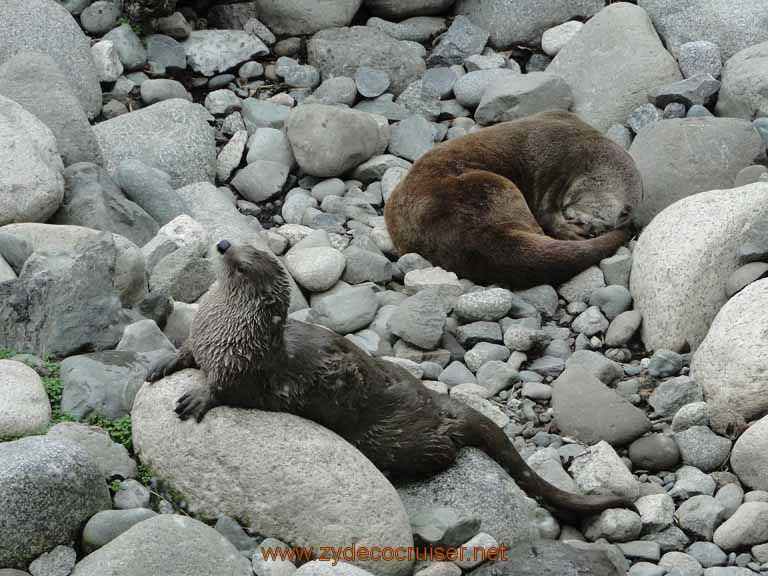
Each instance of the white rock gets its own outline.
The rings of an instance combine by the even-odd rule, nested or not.
[[[222,149],[217,158],[217,177],[220,182],[226,182],[229,178],[234,170],[240,165],[248,138],[248,134],[246,130],[239,130]]]
[[[552,57],[556,56],[559,51],[569,42],[574,38],[583,27],[583,22],[573,20],[562,24],[553,28],[548,29],[542,36],[542,49],[544,53]]]
[[[590,447],[588,453],[575,459],[570,469],[571,474],[579,487],[584,494],[611,495],[620,495],[634,500],[639,497],[640,491],[638,482],[612,447],[606,441],[601,441]]]
[[[20,362],[9,360],[0,360],[0,438],[12,438],[37,434],[45,432],[50,421],[51,415],[51,408],[47,393],[40,376],[31,368]]]
[[[766,416],[751,425],[749,429],[741,435],[735,443],[731,455],[730,462],[733,470],[743,484],[753,489],[768,490],[768,453],[765,448],[768,443],[768,416]]]
[[[285,262],[286,267],[299,285],[312,292],[322,292],[331,288],[338,282],[346,266],[346,258],[340,251],[329,247],[316,247],[311,248],[291,250],[286,257]]]
[[[102,82],[115,82],[122,74],[124,69],[116,49],[112,41],[108,40],[103,40],[93,45],[91,49],[94,63],[99,81]]]

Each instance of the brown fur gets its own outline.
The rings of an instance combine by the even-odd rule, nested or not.
[[[324,328],[286,319],[290,295],[286,274],[273,256],[247,245],[225,245],[218,281],[202,300],[187,341],[176,356],[160,362],[150,370],[147,379],[152,382],[182,368],[199,367],[204,371],[208,386],[188,392],[178,400],[176,411],[182,419],[194,418],[200,421],[210,409],[223,405],[287,412],[315,421],[345,438],[394,481],[428,477],[452,465],[459,449],[466,446],[479,447],[497,461],[528,494],[557,511],[592,513],[614,507],[630,507],[632,503],[616,496],[584,496],[565,492],[546,482],[526,464],[502,430],[487,417],[444,394],[431,391],[407,371],[393,363],[370,357],[348,340]]]
[[[619,146],[569,112],[546,112],[519,120],[498,124],[438,145],[419,159],[393,192],[386,205],[385,218],[392,240],[400,253],[416,252],[436,264],[481,284],[502,283],[517,288],[560,283],[613,254],[628,237],[623,229],[642,196],[641,178],[630,156]]]

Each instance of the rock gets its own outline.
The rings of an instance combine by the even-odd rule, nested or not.
[[[172,99],[96,124],[94,131],[104,156],[104,166],[113,177],[119,165],[126,160],[138,160],[170,174],[174,189],[197,182],[213,181],[216,169],[216,153],[213,128],[208,124],[210,115],[203,106],[179,99]]]
[[[698,118],[676,119],[657,123],[640,133],[629,150],[644,180],[644,198],[634,214],[635,221],[644,226],[665,208],[679,200],[703,191],[730,188],[740,170],[751,165],[764,147],[759,136],[748,122],[738,118]],[[680,141],[688,142],[689,146],[679,146]]]
[[[648,96],[652,103],[660,108],[664,108],[673,103],[683,104],[687,108],[696,105],[707,105],[711,103],[713,96],[717,94],[720,88],[720,82],[708,74],[702,73],[677,82],[655,88],[649,92]]]
[[[170,175],[163,171],[148,165],[139,160],[128,159],[119,163],[114,170],[114,177],[116,181],[128,197],[144,209],[158,224],[165,226],[175,219],[189,213],[189,206],[179,196],[174,189]]]
[[[598,306],[608,320],[612,320],[622,313],[630,309],[632,301],[630,292],[627,288],[617,285],[600,288],[592,293],[589,302],[590,306]]]
[[[625,345],[629,342],[640,327],[642,320],[642,316],[637,310],[631,310],[620,314],[612,321],[606,333],[605,340],[606,345],[614,347],[620,347]]]
[[[559,292],[566,301],[570,303],[575,302],[587,302],[591,299],[591,294],[596,290],[605,286],[605,280],[602,272],[598,267],[593,266],[580,273],[561,285],[558,289]]]
[[[544,32],[541,39],[542,49],[546,55],[553,57],[569,42],[578,34],[583,27],[583,23],[576,20],[572,20],[549,29]]]
[[[475,449],[465,449],[460,452],[456,461],[450,468],[424,481],[397,485],[399,495],[410,516],[440,506],[446,506],[465,516],[481,518],[483,530],[507,546],[536,538],[536,529],[530,518],[534,508],[531,502],[500,467],[483,453]]]
[[[662,212],[645,228],[634,249],[631,288],[636,308],[643,315],[642,336],[647,349],[659,349],[682,350],[686,343],[695,351],[704,339],[717,313],[726,300],[725,289],[728,278],[738,265],[737,247],[741,245],[745,234],[766,217],[768,186],[763,182],[737,189],[703,192],[679,201]]]
[[[655,494],[641,497],[634,503],[641,517],[644,532],[656,532],[664,529],[673,524],[675,507],[674,502],[670,496],[666,494]]]
[[[413,115],[394,125],[392,129],[389,145],[389,152],[394,155],[408,160],[414,162],[433,147],[434,143],[432,124],[420,115]]]
[[[332,288],[340,278],[346,264],[346,259],[342,253],[335,249],[328,247],[316,247],[292,251],[288,254],[285,260],[286,267],[291,274],[302,287],[313,292],[321,292]]]
[[[232,180],[232,186],[245,198],[255,203],[267,201],[281,192],[286,184],[290,171],[290,166],[280,163],[264,160],[257,160],[237,172]]]
[[[755,281],[765,277],[768,273],[768,263],[760,262],[753,262],[739,268],[732,274],[727,283],[726,292],[729,298],[742,290],[747,286]]]
[[[175,348],[161,330],[154,320],[144,319],[131,324],[126,327],[122,337],[116,348],[117,351],[131,351],[141,353],[148,353],[160,351],[175,352]],[[166,291],[160,291],[161,294]]]
[[[648,373],[651,377],[658,378],[666,378],[679,374],[683,367],[683,357],[673,351],[661,349],[656,351],[650,359],[647,367]]]
[[[61,575],[69,575],[75,567],[76,559],[76,552],[72,547],[59,545],[48,552],[42,555],[30,564],[29,569],[33,576],[46,575],[50,575],[54,576]]]
[[[479,0],[458,0],[455,10],[457,14],[466,14],[475,24],[489,31],[491,44],[496,48],[510,48],[513,44],[540,45],[542,35],[547,29],[577,17],[592,17],[603,8],[604,4],[596,0],[568,0],[562,3],[555,0],[548,0],[533,6],[519,0],[494,0],[490,3]]]
[[[366,66],[386,71],[391,79],[390,91],[397,96],[409,85],[416,80],[426,71],[423,48],[408,42],[401,42],[376,29],[362,26],[355,26],[350,28],[335,28],[323,30],[314,35],[307,45],[307,53],[308,63],[320,69],[324,80],[337,76],[344,76],[352,78],[359,67]]]
[[[45,124],[53,133],[56,139],[56,144],[65,166],[83,161],[101,163],[101,153],[86,115],[81,104],[68,81],[56,64],[48,55],[35,52],[22,52],[11,58],[0,66],[0,95],[15,101]]]
[[[147,52],[146,58],[164,68],[166,72],[171,71],[182,71],[186,69],[187,62],[186,57],[186,53],[183,46],[173,38],[160,34],[154,34],[146,38]]]
[[[734,515],[724,522],[714,533],[714,543],[727,552],[738,550],[757,544],[762,544],[768,542],[768,502],[748,502],[741,505]]]
[[[554,381],[552,404],[556,421],[562,432],[588,444],[593,444],[602,440],[614,445],[624,445],[628,444],[651,429],[651,423],[642,411],[604,385],[591,373],[580,366],[571,365],[569,360],[568,368]]]
[[[329,28],[335,28],[348,25],[360,7],[362,0],[333,0],[319,10],[317,5],[306,0],[290,0],[286,1],[266,0],[256,0],[254,3],[258,16],[271,31],[280,36],[301,35],[308,35]]]
[[[642,530],[642,523],[639,515],[629,510],[621,509],[609,509],[604,511],[586,523],[584,534],[588,540],[593,541],[604,538],[612,542],[628,542],[638,538]]]
[[[571,466],[570,472],[581,491],[588,495],[620,495],[634,500],[639,497],[639,484],[635,478],[610,445],[606,441],[601,441],[590,447],[588,452],[574,461]]]
[[[209,77],[228,70],[250,60],[269,54],[269,49],[258,37],[241,30],[197,30],[191,32],[188,38],[181,43],[186,53],[188,66],[194,71]]]
[[[317,323],[327,327],[336,332],[343,335],[360,330],[367,327],[375,317],[378,306],[373,290],[366,286],[346,288],[333,294],[323,298],[322,302],[312,305],[318,316]]]
[[[99,81],[105,83],[114,83],[120,78],[124,71],[124,67],[120,61],[118,53],[113,43],[108,40],[103,40],[94,44],[91,49],[93,61],[97,76]]]
[[[286,132],[298,164],[306,173],[321,177],[334,177],[342,174],[371,158],[375,154],[379,131],[378,125],[372,115],[325,105],[312,104],[298,107],[291,112],[286,123]]]
[[[390,78],[386,71],[373,68],[366,66],[360,66],[355,73],[354,80],[358,92],[363,96],[367,98],[375,98],[386,92],[390,85]]]
[[[675,472],[676,480],[672,490],[668,492],[670,496],[675,497],[689,498],[696,495],[706,495],[711,496],[714,494],[716,485],[715,480],[710,476],[693,467],[686,466],[682,466]]]
[[[768,40],[761,43],[751,46],[742,50],[726,61],[723,71],[722,86],[716,108],[717,115],[735,117],[750,121],[758,117],[764,116],[768,111],[768,100],[765,96],[765,90],[768,85],[768,77],[765,73],[765,64],[768,60]]]
[[[715,544],[707,542],[695,542],[688,548],[687,553],[698,561],[703,566],[708,568],[713,566],[722,565],[727,563],[727,555]]]
[[[675,434],[675,441],[679,448],[683,463],[697,468],[705,472],[712,472],[718,469],[727,459],[731,450],[731,441],[715,434],[706,426],[695,426]]]
[[[390,320],[390,325],[392,333],[412,344],[428,350],[436,348],[442,336],[448,310],[443,300],[436,289],[425,289],[404,301]]]
[[[661,383],[654,391],[648,400],[649,405],[653,407],[655,416],[660,417],[665,417],[672,416],[683,406],[689,403],[703,401],[702,391],[699,384],[687,376],[681,376],[676,378],[672,378]]]
[[[84,348],[101,349],[113,347],[118,342],[127,319],[113,282],[117,252],[112,236],[102,232],[102,237],[83,248],[77,255],[34,253],[27,261],[18,281],[0,284],[0,327],[0,347],[66,356]]]
[[[364,0],[365,7],[375,16],[387,19],[393,19],[397,21],[416,16],[427,16],[443,14],[455,2],[452,0],[419,0],[407,3],[403,3],[396,0]]]
[[[705,40],[699,40],[681,44],[678,49],[677,54],[678,63],[684,76],[688,78],[701,74],[708,74],[715,78],[719,78],[722,70],[722,60],[719,46],[713,42]]]
[[[162,480],[170,483],[187,501],[190,511],[206,519],[223,514],[237,518],[249,529],[262,534],[268,533],[299,546],[346,546],[356,538],[362,538],[373,545],[411,546],[412,538],[407,517],[396,492],[376,468],[358,452],[336,435],[314,423],[291,415],[251,410],[245,412],[222,407],[212,412],[197,427],[182,430],[183,424],[174,416],[172,408],[179,395],[192,387],[204,385],[202,372],[184,371],[165,379],[162,386],[144,387],[137,397],[132,415],[134,443],[142,459]],[[408,574],[409,562],[390,562],[382,574]],[[228,457],[240,472],[228,479],[221,478],[229,465],[220,466]],[[355,470],[343,483],[344,490],[340,490],[337,474],[338,470]],[[241,458],[249,446],[258,451],[260,458]],[[270,450],[276,453],[292,453],[291,461],[267,455]],[[363,486],[367,499],[352,498]],[[266,469],[259,463],[265,458],[273,464]],[[216,474],[208,476],[211,465],[216,467]],[[195,457],[190,457],[189,448],[193,446]],[[242,470],[250,461],[252,470]],[[217,479],[210,482],[200,480],[208,477]],[[371,566],[366,562],[358,562],[361,567]],[[289,483],[291,491],[283,490]]]
[[[585,370],[606,384],[611,384],[625,375],[621,366],[615,362],[596,352],[589,350],[578,350],[567,358],[566,366],[569,368],[574,366]]]
[[[105,480],[110,480],[115,477],[130,478],[137,475],[137,465],[130,457],[127,450],[124,446],[113,441],[105,430],[99,427],[73,422],[60,422],[51,428],[47,435],[52,438],[69,440],[76,443],[87,452],[96,464]]]
[[[764,14],[757,5],[747,0],[737,0],[733,2],[726,0],[706,0],[693,6],[688,4],[681,5],[672,0],[640,0],[639,5],[646,10],[672,53],[678,55],[683,44],[692,40],[707,39],[721,48],[723,61],[727,60],[739,51],[758,43],[768,40],[768,34],[759,21]]]
[[[112,42],[119,59],[125,70],[129,72],[133,71],[142,70],[147,61],[148,55],[147,51],[144,47],[141,40],[128,23],[123,23],[106,34],[102,39]],[[182,68],[186,68],[186,63]]]
[[[77,96],[87,116],[92,119],[98,115],[101,109],[102,99],[101,90],[92,58],[89,39],[82,32],[74,18],[58,3],[47,0],[32,0],[22,3],[4,2],[0,9],[0,64],[4,63],[17,54],[23,52],[40,52],[49,56],[59,67],[65,77],[71,80],[70,86]]]
[[[497,321],[504,317],[509,311],[512,305],[513,299],[513,294],[506,289],[494,288],[465,294],[459,297],[455,305],[455,311],[459,318],[465,321],[471,322],[478,321]]]
[[[608,6],[587,22],[579,34],[561,50],[547,69],[548,73],[561,76],[572,89],[574,101],[573,110],[591,124],[604,131],[614,123],[623,124],[630,112],[647,101],[646,94],[651,88],[681,79],[679,69],[674,59],[664,48],[644,10],[638,7],[622,2]]]
[[[142,83],[140,90],[142,100],[145,104],[149,105],[166,100],[177,98],[192,101],[192,97],[186,90],[184,86],[178,81],[166,79],[151,79]]]
[[[627,124],[634,134],[639,134],[645,129],[657,123],[663,119],[663,111],[656,107],[654,104],[646,103],[633,110],[627,120]]]
[[[484,93],[475,114],[476,121],[483,126],[501,122],[515,120],[540,112],[552,110],[569,110],[573,103],[573,97],[570,88],[563,78],[546,72],[533,72],[526,74],[521,74],[490,86]]]
[[[427,61],[429,67],[458,65],[462,64],[465,59],[473,55],[480,54],[488,41],[489,35],[485,29],[476,25],[467,17],[458,14],[447,31],[440,36],[434,49]]]
[[[343,276],[344,281],[353,285],[368,282],[387,283],[392,279],[393,271],[392,263],[382,254],[356,247],[351,245],[342,252],[346,260],[346,266]]]
[[[139,508],[124,510],[105,510],[97,513],[89,519],[83,530],[82,543],[84,551],[88,554],[110,542],[135,525],[154,517],[158,514],[151,510]]]
[[[680,454],[679,449],[673,437],[669,435],[661,434],[653,434],[636,439],[629,447],[629,457],[633,464],[640,469],[652,472],[673,470],[677,467],[680,461]]]
[[[158,232],[158,223],[142,207],[127,199],[119,187],[110,177],[104,169],[94,164],[84,162],[71,165],[64,171],[65,183],[65,194],[60,208],[49,221],[53,224],[81,226],[121,235],[141,247],[151,240]]]
[[[0,163],[13,168],[4,170],[0,178],[0,226],[16,222],[44,222],[57,210],[63,198],[64,192],[63,163],[58,153],[57,142],[51,130],[31,113],[12,100],[0,96],[0,136],[6,144],[0,153]]]
[[[0,438],[14,438],[42,433],[47,429],[51,416],[51,408],[47,393],[42,380],[34,370],[22,363],[10,360],[0,360]]]
[[[745,485],[754,489],[768,490],[768,460],[763,448],[765,440],[768,435],[768,417],[764,417],[751,425],[738,439],[734,445],[730,460],[731,466],[734,472]]]
[[[602,314],[597,306],[591,306],[574,319],[571,326],[573,331],[591,337],[597,334],[605,332],[609,326],[609,322]]]
[[[97,467],[86,451],[71,441],[54,439],[46,436],[34,436],[0,444],[0,458],[4,464],[0,471],[0,499],[4,503],[0,516],[0,536],[4,544],[0,551],[0,565],[9,568],[26,568],[32,560],[58,545],[69,545],[77,540],[82,524],[94,514],[111,506],[108,489]]]
[[[711,541],[715,530],[723,519],[724,509],[722,505],[712,497],[707,495],[697,495],[687,500],[680,505],[675,514],[677,524],[681,529],[695,538]]]

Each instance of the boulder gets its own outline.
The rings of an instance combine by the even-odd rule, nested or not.
[[[296,107],[290,114],[286,123],[286,132],[297,162],[306,174],[327,178],[341,175],[366,161],[376,154],[379,129],[378,124],[372,115],[339,107],[317,104],[309,104]]]
[[[354,542],[368,546],[412,546],[412,535],[406,514],[395,490],[369,460],[338,436],[314,423],[289,414],[219,407],[210,411],[200,423],[179,421],[173,410],[178,397],[194,387],[205,385],[203,373],[186,369],[171,376],[154,386],[145,385],[138,393],[132,412],[134,445],[141,459],[164,482],[184,498],[191,513],[203,519],[212,520],[223,514],[236,518],[250,529],[302,547],[347,546]],[[411,563],[406,561],[377,565],[361,561],[357,565],[374,569],[383,576],[411,574]]]
[[[208,124],[212,117],[203,106],[180,99],[170,99],[97,124],[94,130],[103,154],[105,168],[113,177],[117,168],[124,160],[135,159],[166,172],[171,176],[174,189],[196,182],[207,181],[213,182],[216,170],[216,151],[213,128]]]
[[[642,313],[642,338],[648,350],[668,349],[681,352],[687,344],[694,352],[704,339],[712,321],[726,300],[726,287],[729,278],[739,264],[738,250],[751,234],[764,235],[760,228],[768,217],[768,183],[760,182],[735,189],[701,192],[678,201],[660,212],[643,231],[634,249],[630,286],[635,308]]]
[[[411,0],[407,2],[400,0],[364,0],[364,6],[373,16],[398,21],[417,16],[430,16],[443,14],[454,4],[455,0]]]
[[[0,500],[3,504],[0,513],[0,567],[26,569],[35,558],[59,545],[71,546],[78,542],[81,528],[89,518],[99,511],[111,508],[109,490],[97,466],[88,453],[74,442],[43,436],[33,436],[0,444]]]
[[[57,141],[51,130],[31,113],[13,100],[0,96],[0,140],[4,143],[0,150],[0,163],[4,168],[0,175],[0,226],[16,222],[44,222],[58,209],[64,194],[63,162],[58,153]]]
[[[520,74],[490,86],[484,93],[475,114],[476,121],[482,125],[488,125],[496,123],[515,120],[541,112],[557,110],[568,111],[573,104],[573,100],[570,88],[562,78],[545,72],[533,72],[526,74]]]
[[[768,491],[768,454],[765,449],[768,438],[768,416],[765,416],[751,425],[749,429],[742,434],[734,444],[730,460],[731,468],[743,484],[752,489]]]
[[[0,438],[12,438],[42,433],[46,430],[50,422],[51,412],[50,402],[44,385],[39,375],[30,367],[20,362],[9,360],[0,360]]]
[[[77,443],[90,455],[97,465],[104,479],[108,481],[116,477],[126,479],[135,477],[137,473],[137,465],[131,458],[126,447],[113,441],[107,431],[100,427],[76,422],[61,422],[51,427],[47,434],[50,438],[66,439]]]
[[[350,23],[360,7],[362,0],[330,0],[319,3],[315,0],[254,0],[254,4],[261,20],[267,25],[272,32],[279,35],[308,35],[323,30],[346,26]]]
[[[386,71],[391,79],[390,91],[397,96],[413,82],[419,79],[426,69],[424,48],[412,42],[405,42],[397,40],[377,29],[363,26],[354,27],[325,29],[314,35],[307,45],[307,53],[308,63],[319,69],[324,80],[338,76],[353,78],[358,68],[365,66]]]
[[[768,279],[755,282],[726,302],[715,317],[706,336],[694,355],[691,366],[692,377],[703,387],[706,400],[715,406],[724,405],[742,415],[747,421],[764,416],[768,411],[768,335],[765,328],[768,317]]]
[[[535,3],[524,0],[458,0],[455,9],[455,14],[465,14],[475,23],[489,32],[491,44],[496,48],[509,48],[516,44],[535,46],[540,45],[542,36],[545,30],[578,17],[588,18],[598,13],[605,5],[604,0],[541,0]]]
[[[54,60],[48,55],[37,52],[21,52],[0,65],[0,95],[15,101],[45,124],[53,133],[56,139],[58,150],[65,166],[84,161],[101,164],[101,152],[86,114],[71,85]]]
[[[760,117],[768,116],[768,73],[766,69],[768,65],[768,40],[740,51],[727,61],[722,73],[722,84],[715,110],[718,115],[739,118],[750,121]]]
[[[640,206],[635,210],[634,219],[640,226],[645,226],[661,211],[678,200],[696,193],[709,190],[730,188],[741,170],[751,165],[764,149],[764,145],[759,135],[748,121],[732,118],[700,117],[698,118],[671,119],[655,123],[640,132],[632,143],[629,152],[642,176],[644,192]]]
[[[162,574],[166,576],[202,576],[210,574],[225,574],[233,576],[249,576],[253,574],[250,563],[235,547],[232,543],[214,529],[192,518],[173,514],[160,514],[136,524],[99,549],[83,558],[76,566],[72,576],[143,576],[149,574]]]
[[[630,113],[647,101],[647,94],[652,88],[683,79],[674,58],[664,48],[645,11],[630,3],[620,2],[607,6],[596,16],[587,22],[578,35],[563,48],[547,68],[547,72],[563,77],[572,90],[574,101],[573,111],[603,132],[614,124],[624,124]]]
[[[764,6],[751,0],[638,0],[638,4],[647,11],[671,52],[677,56],[682,45],[688,42],[706,39],[718,45],[724,62],[741,50],[758,43],[768,40],[768,16],[765,11]]]
[[[87,116],[92,119],[99,114],[102,104],[102,94],[91,52],[90,41],[80,28],[77,22],[66,9],[53,0],[26,0],[22,2],[13,2],[5,1],[0,4],[0,64],[4,63],[15,55],[22,52],[40,52],[48,55],[58,66],[69,82]]]

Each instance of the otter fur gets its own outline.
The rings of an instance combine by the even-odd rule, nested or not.
[[[206,376],[207,384],[180,397],[175,410],[181,419],[201,420],[209,409],[222,405],[291,413],[316,422],[332,430],[351,443],[393,481],[426,478],[452,465],[460,448],[468,446],[480,448],[500,464],[526,493],[557,511],[592,513],[608,508],[631,507],[631,503],[617,496],[585,496],[565,492],[546,482],[530,468],[501,429],[487,417],[444,394],[431,391],[407,371],[394,363],[370,357],[352,342],[323,327],[287,319],[290,291],[287,276],[275,256],[246,244],[233,245],[224,239],[216,245],[222,255],[216,282],[202,299],[188,338],[176,355],[160,361],[148,372],[147,380],[153,382],[180,369],[199,367]]]
[[[521,119],[494,125],[438,145],[418,159],[385,203],[385,219],[391,238],[400,254],[415,252],[437,265],[480,284],[503,283],[517,290],[540,284],[559,284],[614,253],[629,237],[625,228],[642,197],[642,179],[631,157],[618,145],[569,112],[545,112]]]

